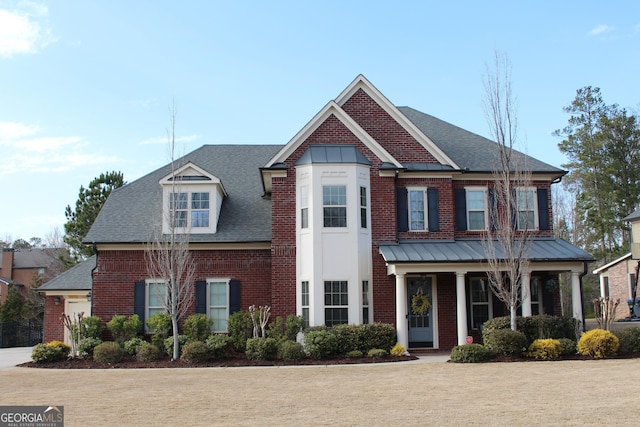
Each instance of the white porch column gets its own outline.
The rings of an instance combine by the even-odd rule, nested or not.
[[[408,349],[408,341],[407,298],[407,289],[404,274],[400,274],[396,273],[396,318],[397,340],[398,342]]]
[[[462,345],[466,344],[466,339],[468,335],[467,318],[466,291],[465,293],[465,272],[456,272],[456,291],[457,323],[457,327],[458,345]]]
[[[582,303],[582,299],[580,285],[580,272],[571,272],[572,294],[572,301],[573,317],[581,322],[582,322],[583,318]],[[581,326],[584,327],[584,325]]]
[[[521,276],[521,286],[522,308],[522,317],[531,317],[532,313],[531,301],[530,278],[530,272],[523,272]]]
[[[605,297],[606,293],[605,286],[605,279],[603,274],[601,274],[599,275],[600,293],[601,297]]]

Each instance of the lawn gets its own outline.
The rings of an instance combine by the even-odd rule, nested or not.
[[[66,426],[131,425],[148,426],[309,426],[313,425],[356,426],[423,425],[446,426],[617,425],[636,425],[639,405],[637,394],[640,381],[640,359],[592,360],[471,364],[407,362],[371,365],[237,368],[68,370],[15,368],[0,371],[1,405],[64,405]]]

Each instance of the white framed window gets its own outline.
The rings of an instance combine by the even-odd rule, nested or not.
[[[516,189],[517,221],[517,228],[521,230],[535,230],[538,228],[537,205],[536,188],[523,188],[525,187]]]
[[[340,324],[348,324],[348,281],[325,281],[324,284],[325,310],[325,325],[329,327]]]
[[[153,315],[159,313],[166,313],[167,295],[167,285],[163,280],[149,279],[145,283],[145,319],[148,320]]]
[[[367,188],[361,185],[360,190],[360,226],[365,229],[368,228],[367,217]]]
[[[427,188],[407,188],[408,196],[409,231],[427,231],[428,224],[427,220],[428,216],[427,207],[428,209],[427,198]]]
[[[330,228],[337,227],[342,228],[347,227],[347,212],[346,185],[331,185],[329,186],[323,186],[323,205],[324,227]]]
[[[470,295],[471,317],[471,323],[472,329],[481,329],[483,323],[493,317],[492,312],[492,293],[487,279],[480,277],[472,277],[470,280]]]
[[[465,188],[466,198],[467,220],[467,230],[475,231],[482,230],[486,230],[488,221],[487,198],[487,190],[483,188],[474,188]]]
[[[300,189],[300,221],[301,221],[300,225],[303,230],[309,227],[308,208],[308,197],[309,195],[308,186],[302,186]]]
[[[213,321],[213,332],[227,332],[228,328],[229,296],[229,278],[213,278],[211,279],[207,279],[207,314]]]
[[[370,309],[369,304],[370,296],[369,289],[370,291],[369,285],[369,281],[365,280],[362,283],[362,324],[366,324],[370,323]]]
[[[302,315],[304,322],[305,328],[309,327],[309,281],[301,281],[301,299]]]
[[[191,195],[191,228],[209,228],[209,223],[210,196],[209,192],[193,192]]]
[[[532,315],[538,315],[543,314],[541,297],[542,293],[542,281],[540,277],[532,277],[530,281],[530,287],[531,303]]]
[[[182,192],[178,193],[170,193],[170,211],[173,218],[172,219],[173,226],[179,228],[185,228],[187,225],[187,216],[188,212],[187,208],[188,204],[187,197],[188,199],[188,193]]]
[[[185,228],[190,224],[191,228],[208,228],[210,219],[210,192],[181,192],[179,193],[170,193],[170,208],[173,215],[173,223],[176,228]]]

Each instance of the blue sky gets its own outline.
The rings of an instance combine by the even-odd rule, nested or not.
[[[484,76],[496,50],[507,54],[512,64],[512,88],[517,100],[522,150],[557,167],[566,161],[557,148],[559,140],[550,134],[567,124],[568,115],[561,110],[573,100],[577,89],[590,85],[600,87],[606,103],[616,103],[633,111],[640,109],[640,3],[636,1],[437,2],[429,1],[220,2],[216,1],[0,1],[0,193],[3,203],[0,213],[0,240],[46,236],[65,223],[64,208],[77,200],[79,187],[105,171],[122,171],[129,182],[168,162],[166,130],[170,123],[169,109],[174,100],[177,107],[176,130],[182,152],[188,152],[204,144],[286,144],[328,101],[333,99],[359,74],[363,74],[395,105],[412,107],[487,137],[489,131],[482,105]]]

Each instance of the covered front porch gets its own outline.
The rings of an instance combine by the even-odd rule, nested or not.
[[[396,244],[380,245],[380,252],[386,262],[388,274],[395,276],[396,308],[396,325],[399,342],[408,348],[441,348],[441,336],[446,337],[448,333],[455,333],[455,344],[460,345],[465,344],[472,329],[481,324],[485,309],[490,319],[491,297],[489,292],[486,302],[470,289],[486,275],[486,258],[481,239],[466,239],[453,241],[421,242],[401,242]],[[540,277],[555,277],[562,272],[569,272],[571,276],[572,314],[578,320],[583,321],[581,289],[581,278],[586,271],[586,262],[593,260],[589,254],[561,239],[533,239],[529,252],[529,270],[522,273],[521,302],[521,315],[526,316],[545,312],[542,297],[539,291]],[[420,292],[428,292],[428,313],[423,313],[411,304],[425,299],[414,297]],[[456,278],[438,284],[438,277],[447,279],[452,276]],[[449,313],[447,307],[454,305],[455,314]],[[438,290],[444,294],[439,302]],[[453,298],[455,303],[447,300]]]

